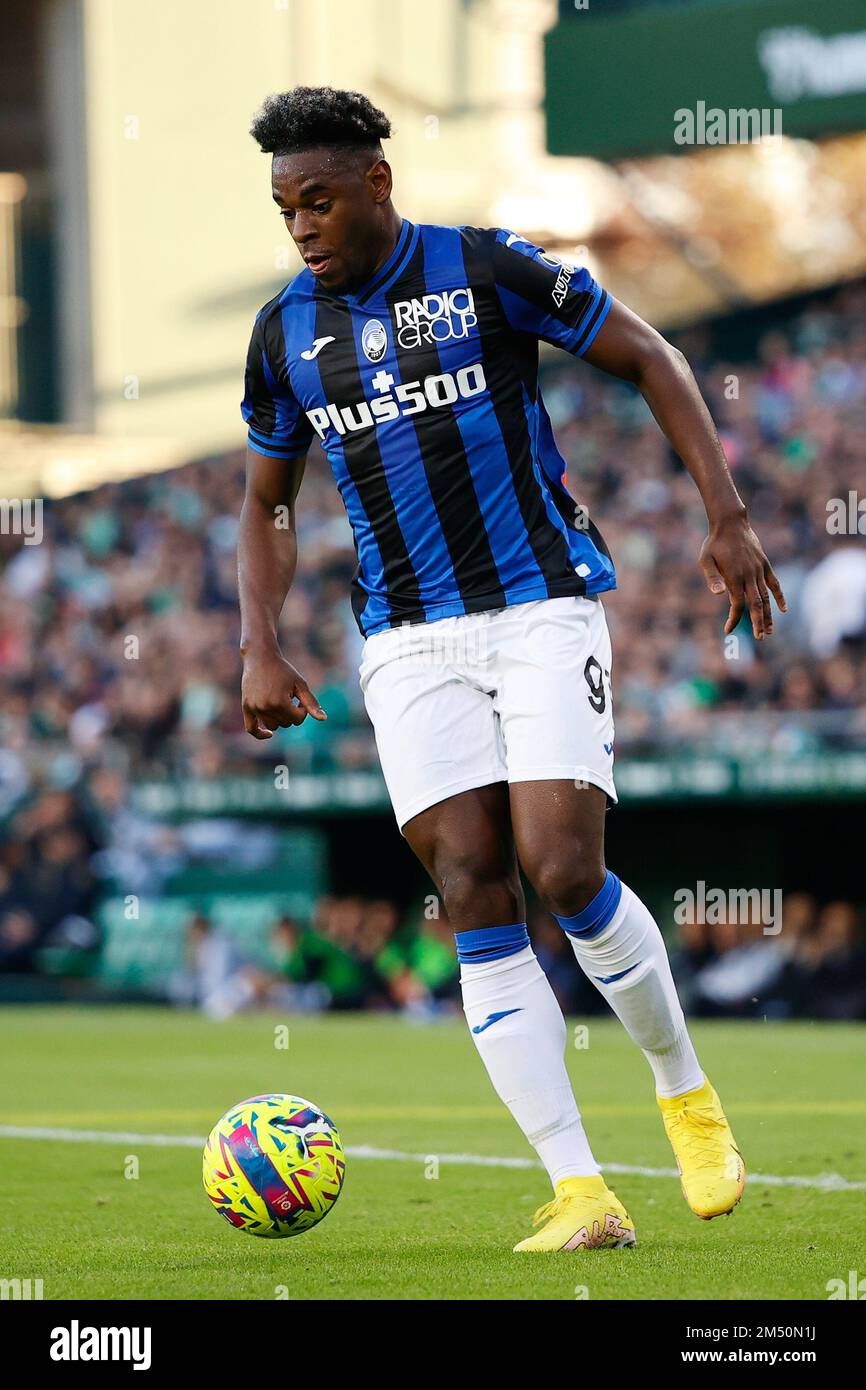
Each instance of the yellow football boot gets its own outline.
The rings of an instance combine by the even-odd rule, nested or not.
[[[683,1194],[692,1211],[702,1219],[709,1220],[732,1211],[742,1196],[746,1179],[745,1163],[737,1147],[717,1094],[705,1076],[703,1086],[671,1098],[657,1096],[665,1128],[677,1161]]]
[[[607,1187],[602,1176],[594,1176],[565,1178],[556,1184],[554,1199],[536,1211],[532,1223],[543,1228],[514,1247],[515,1252],[535,1251],[542,1252],[588,1250],[606,1247],[632,1246],[636,1243],[635,1228],[621,1203]]]

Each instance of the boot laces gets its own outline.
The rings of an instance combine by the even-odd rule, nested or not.
[[[698,1168],[713,1168],[727,1156],[730,1147],[727,1122],[705,1109],[685,1107],[672,1118],[671,1127],[675,1132],[684,1152]]]
[[[569,1204],[582,1199],[590,1200],[598,1194],[571,1192],[559,1195],[536,1210],[532,1219],[533,1226],[538,1226],[547,1221],[564,1214],[568,1209]]]
[[[562,1198],[556,1198],[536,1209],[532,1221],[533,1226],[539,1226],[549,1218],[551,1218],[562,1210]]]

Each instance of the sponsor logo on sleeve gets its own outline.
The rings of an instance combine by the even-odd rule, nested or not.
[[[557,279],[552,290],[552,298],[557,307],[561,308],[568,292],[572,277],[574,272],[573,268],[564,264],[560,264]]]
[[[557,271],[557,278],[552,288],[551,295],[557,308],[561,308],[567,294],[574,272],[575,266],[567,264],[558,258],[540,250],[537,258],[550,268]]]

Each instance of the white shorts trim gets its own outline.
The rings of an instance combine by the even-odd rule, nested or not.
[[[594,785],[605,791],[612,801],[617,802],[617,795],[612,777],[604,777],[595,769],[584,767],[566,767],[561,765],[554,767],[546,766],[542,767],[534,766],[527,769],[510,771],[507,779],[510,785],[527,782],[556,780],[563,780]]]
[[[417,798],[415,803],[402,804],[400,808],[394,807],[400,829],[404,827],[410,820],[430,807],[461,793],[504,781],[500,769],[492,769],[488,774],[473,774],[458,782],[435,788],[430,786]]]

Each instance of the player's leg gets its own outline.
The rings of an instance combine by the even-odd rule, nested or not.
[[[526,612],[523,632],[512,631],[498,696],[511,788],[512,824],[520,863],[541,899],[567,933],[578,963],[643,1051],[653,1071],[664,1122],[682,1170],[687,1199],[699,1215],[714,1215],[731,1209],[743,1191],[744,1169],[717,1098],[700,1068],[679,1001],[661,931],[642,900],[604,866],[604,826],[607,797],[615,798],[611,769],[614,730],[610,701],[610,642],[601,604],[578,599],[547,601]]]
[[[603,866],[603,830],[606,796],[600,789],[564,781],[514,783],[511,792],[515,837],[522,866],[542,900],[567,933],[579,965],[607,1001],[647,1059],[653,1071],[663,1121],[680,1168],[684,1194],[695,1214],[708,1219],[731,1211],[743,1192],[745,1169],[718,1098],[698,1062],[676,990],[662,934],[651,913],[634,892]]]
[[[562,1012],[529,943],[523,895],[511,832],[507,783],[501,782],[449,798],[408,821],[402,833],[436,885],[455,935],[464,1010],[473,1040],[497,1092],[540,1157],[554,1184],[563,1177],[598,1173],[598,1167],[589,1148],[565,1066],[566,1027]]]
[[[566,1026],[560,1009],[528,941],[523,898],[511,830],[504,752],[497,718],[487,684],[471,666],[466,654],[482,652],[487,616],[477,615],[377,635],[366,643],[360,678],[398,825],[433,879],[455,933],[465,1011],[475,1045],[496,1089],[556,1184],[600,1183],[565,1066]],[[633,1239],[633,1230],[613,1233],[605,1212],[597,1228],[576,1218],[549,1248],[561,1248],[573,1240],[585,1247]]]
[[[515,839],[521,864],[544,906],[554,915],[568,937],[578,963],[643,1051],[654,1073],[657,1093],[668,1098],[701,1086],[703,1074],[689,1036],[660,929],[644,904],[628,886],[604,867],[605,792],[593,785],[554,780],[513,783],[510,790]]]
[[[554,1188],[557,1211],[541,1233],[520,1244],[519,1249],[556,1250],[634,1243],[634,1230],[623,1208],[607,1190],[587,1140],[564,1061],[568,1031],[561,1010],[528,940],[523,897],[511,831],[507,783],[501,782],[451,797],[416,816],[402,827],[405,837],[435,883],[455,933],[464,1010],[473,1039],[495,1089],[546,1168]]]

